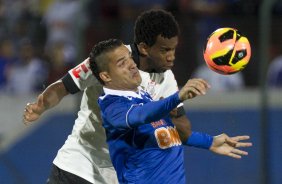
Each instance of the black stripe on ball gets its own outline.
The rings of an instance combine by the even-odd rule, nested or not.
[[[224,72],[216,68],[211,65],[209,65],[211,69],[217,72],[218,73],[226,75],[228,74],[228,75],[237,73],[239,71],[229,72]]]
[[[233,49],[232,49],[228,51],[225,55],[217,57],[212,59],[215,64],[220,65],[226,65],[231,66],[229,63],[229,61],[232,55]]]
[[[234,31],[232,30],[228,30],[228,31],[224,33],[220,36],[219,37],[220,42],[223,42],[230,39],[233,39]]]
[[[241,60],[247,56],[247,52],[244,48],[244,50],[238,50],[236,51],[234,56],[231,62],[232,64],[236,64],[237,62]]]

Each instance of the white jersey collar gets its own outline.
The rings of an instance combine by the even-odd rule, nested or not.
[[[128,97],[133,97],[142,99],[142,96],[140,95],[144,94],[144,92],[140,86],[139,85],[138,90],[137,92],[132,91],[128,91],[118,90],[111,89],[104,87],[103,88],[105,95],[105,96],[110,95],[114,95]]]

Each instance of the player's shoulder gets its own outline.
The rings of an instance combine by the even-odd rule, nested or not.
[[[164,73],[165,76],[173,76],[174,78],[174,74],[172,70],[166,70]]]
[[[166,70],[163,74],[158,76],[158,78],[163,79],[159,81],[161,81],[160,84],[166,85],[166,84],[170,85],[170,84],[175,82],[175,76],[173,72],[171,71],[173,70]]]
[[[111,95],[104,95],[99,97],[98,102],[102,111],[106,109],[107,107],[114,106],[119,106],[117,105],[122,104],[126,103],[126,98],[122,97],[123,96]]]
[[[138,101],[142,100],[147,93],[145,91],[144,92],[140,86],[139,88],[139,92],[129,91],[114,90],[112,89],[104,88],[104,94],[98,98],[98,103],[105,108],[106,106],[110,106],[117,105],[115,106],[124,105],[124,106],[129,105],[134,103],[137,101]]]
[[[122,96],[109,94],[104,94],[99,97],[99,101],[101,101],[103,103],[111,103],[116,102],[123,101],[126,99]]]

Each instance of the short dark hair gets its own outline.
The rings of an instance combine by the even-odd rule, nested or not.
[[[103,80],[100,78],[99,73],[108,69],[108,62],[97,58],[100,56],[108,52],[112,51],[123,44],[123,43],[121,40],[117,39],[109,39],[100,42],[95,45],[94,46],[91,51],[89,55],[90,61],[90,68],[94,75],[103,86],[105,84]]]
[[[169,39],[175,36],[178,36],[180,32],[178,23],[174,17],[171,13],[164,10],[158,9],[160,10],[154,9],[153,10],[149,10],[144,12],[140,15],[138,17],[135,23],[134,30],[134,40],[135,44],[139,44],[139,43],[143,42],[150,46],[154,45],[156,41],[158,35],[160,35],[165,38],[169,38]]]

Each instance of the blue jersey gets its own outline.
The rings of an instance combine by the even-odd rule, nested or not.
[[[159,101],[153,101],[148,93],[141,90],[138,92],[113,90],[104,88],[105,94],[99,98],[98,102],[102,113],[103,125],[106,130],[107,140],[109,147],[111,159],[117,173],[119,182],[122,183],[138,183],[142,184],[146,183],[163,184],[171,183],[184,184],[185,180],[183,153],[182,145],[178,133],[169,116],[169,112],[178,105],[180,101],[177,93],[169,97]]]

